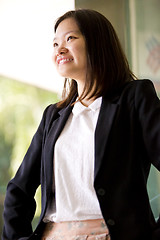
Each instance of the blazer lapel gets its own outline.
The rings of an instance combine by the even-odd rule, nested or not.
[[[95,179],[100,168],[104,155],[105,148],[108,140],[109,135],[112,125],[118,106],[118,104],[112,102],[107,100],[108,99],[103,98],[98,120],[95,132],[95,160],[94,179]]]
[[[95,165],[94,176],[95,178],[100,168],[104,154],[106,143],[107,145],[108,138],[112,125],[115,114],[118,107],[118,104],[113,103],[104,98],[103,98],[99,116],[97,123],[95,134]],[[44,165],[45,171],[46,189],[48,194],[46,195],[50,194],[54,185],[53,165],[54,147],[55,143],[63,128],[71,112],[73,107],[69,104],[67,107],[59,111],[54,119],[49,132],[46,138],[45,144],[44,157],[45,164]]]
[[[57,118],[54,118],[54,120],[52,124],[49,132],[46,138],[45,145],[44,155],[44,159],[45,163],[44,164],[45,172],[45,176],[46,184],[47,194],[50,194],[53,186],[54,184],[53,179],[54,181],[53,170],[53,165],[54,147],[55,143],[63,128],[72,110],[72,106],[69,105],[65,108],[60,110],[57,114]]]

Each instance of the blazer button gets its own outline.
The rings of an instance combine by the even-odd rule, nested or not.
[[[105,195],[105,190],[102,188],[98,189],[98,193],[97,191],[98,195],[103,196]]]
[[[115,225],[115,221],[112,219],[108,219],[107,224],[107,225],[114,226]]]

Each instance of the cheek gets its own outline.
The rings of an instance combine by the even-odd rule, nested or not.
[[[80,60],[81,64],[86,64],[87,60],[87,55],[85,47],[81,46],[74,51],[76,58],[77,56],[77,58],[79,62]]]
[[[51,58],[52,58],[52,61],[55,65],[56,63],[56,55],[54,50],[53,50]]]
[[[81,53],[81,57],[83,60],[85,64],[87,60],[87,56],[86,47],[84,45],[84,44],[80,47],[79,52]]]
[[[85,49],[83,49],[85,48],[81,49],[80,53],[81,51],[81,60],[83,64],[83,65],[87,65],[87,55]]]

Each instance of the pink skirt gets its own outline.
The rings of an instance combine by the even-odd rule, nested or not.
[[[94,220],[74,221],[69,221],[57,223],[51,222],[45,224],[45,227],[42,236],[41,240],[111,240],[109,233],[109,231],[103,219],[96,219]]]

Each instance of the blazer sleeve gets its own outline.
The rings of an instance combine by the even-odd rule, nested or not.
[[[34,216],[36,205],[34,198],[35,193],[37,188],[40,184],[41,155],[44,137],[46,123],[49,118],[51,114],[52,107],[48,106],[44,112],[43,116],[37,131],[34,136],[22,163],[19,168],[15,176],[9,183],[7,187],[6,195],[4,205],[4,211],[3,215],[4,219],[4,224],[2,236],[2,240],[11,240],[18,239],[22,237],[26,237],[32,234],[32,229],[31,222]]]
[[[137,87],[135,97],[135,102],[136,108],[138,112],[141,125],[142,132],[146,150],[150,159],[151,163],[160,171],[160,101],[156,93],[153,83],[149,80],[142,80],[140,85]],[[152,239],[156,240],[160,239],[160,217],[159,217],[156,228],[153,232]]]
[[[138,113],[139,118],[141,125],[142,133],[145,146],[147,152],[151,162],[159,171],[160,169],[160,101],[156,93],[153,83],[149,80],[141,80],[137,87],[135,95],[135,106]]]

